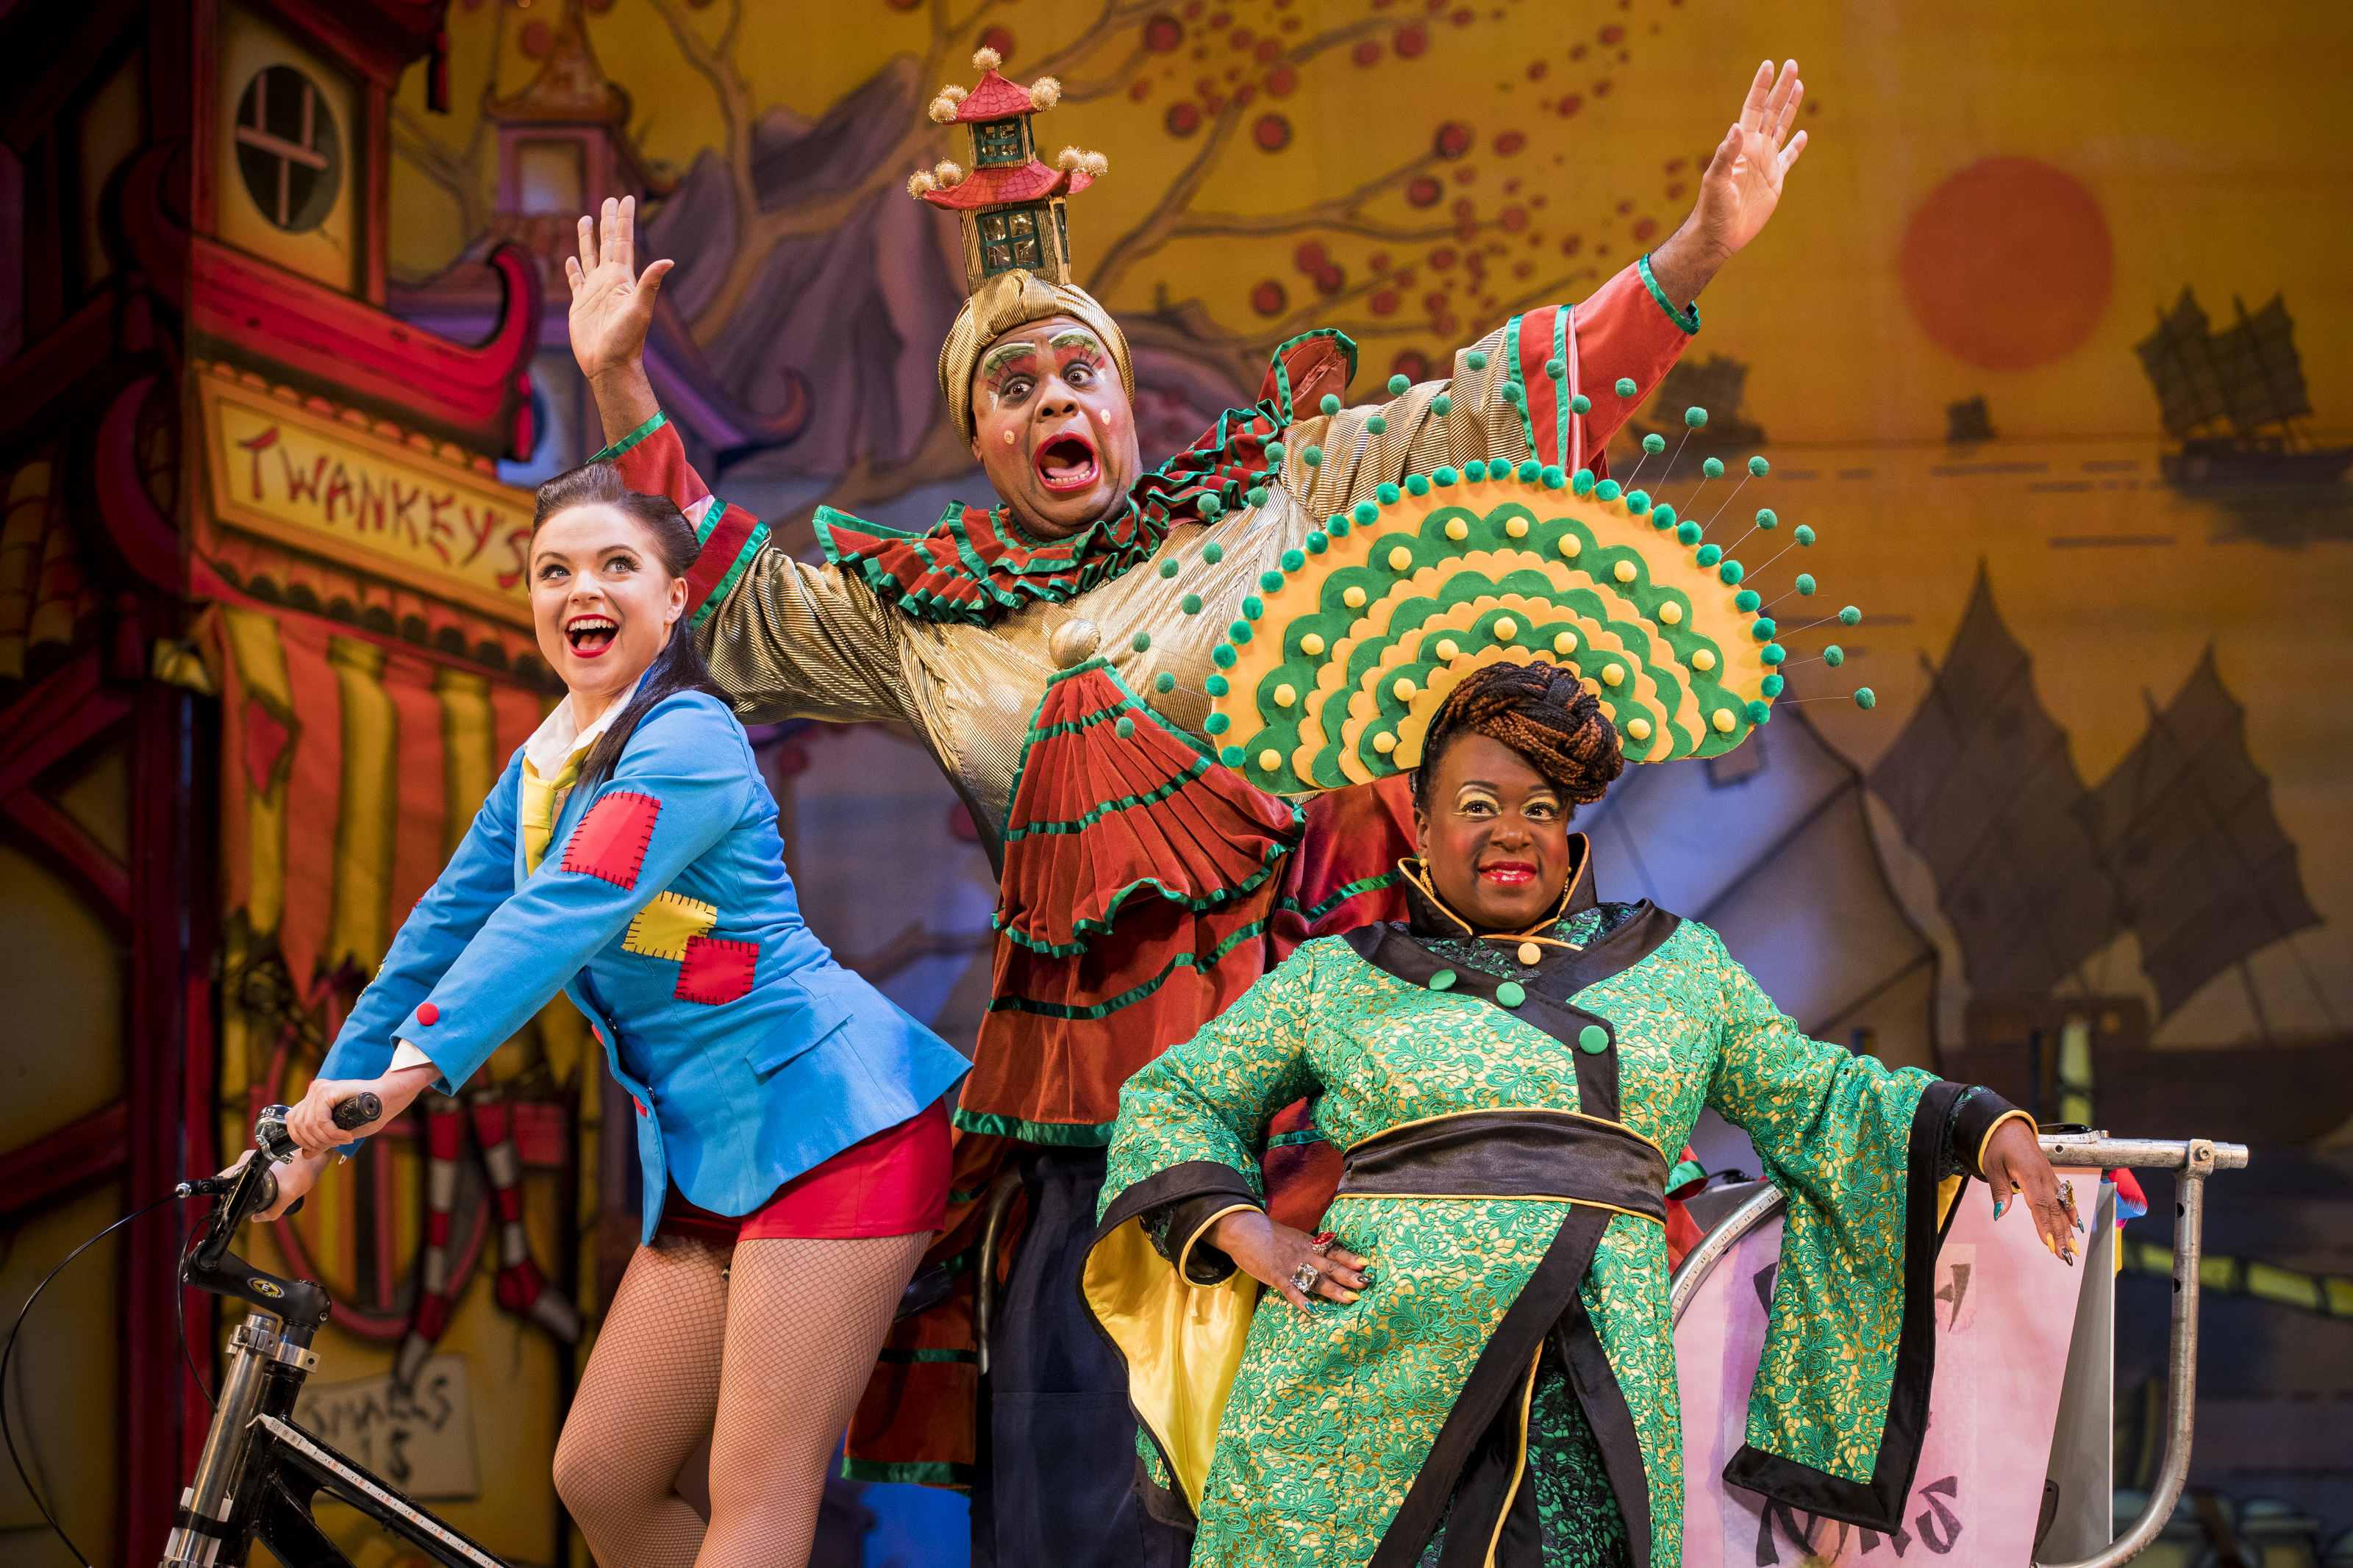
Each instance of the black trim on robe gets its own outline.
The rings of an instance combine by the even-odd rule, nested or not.
[[[1984,1181],[1984,1172],[1978,1168],[1977,1157],[1980,1145],[1998,1121],[2020,1109],[1989,1089],[1980,1088],[1950,1114],[1953,1124],[1951,1134],[1953,1163],[1964,1172]]]
[[[1121,1225],[1164,1206],[1172,1212],[1166,1236],[1172,1247],[1180,1249],[1211,1215],[1240,1205],[1263,1212],[1265,1205],[1239,1170],[1216,1161],[1193,1161],[1168,1167],[1124,1189],[1101,1220],[1088,1244],[1090,1251]],[[1209,1286],[1223,1282],[1236,1269],[1231,1258],[1205,1241],[1196,1247],[1186,1279],[1193,1284]]]
[[[1944,1229],[1936,1211],[1944,1132],[1956,1097],[1968,1086],[1940,1079],[1924,1089],[1911,1123],[1907,1152],[1903,1313],[1886,1420],[1872,1478],[1866,1483],[1846,1479],[1743,1443],[1722,1472],[1726,1483],[1819,1515],[1893,1535],[1899,1529],[1925,1438],[1936,1355],[1935,1268]]]
[[[1666,1211],[1662,1185],[1668,1173],[1664,1158],[1655,1147],[1627,1131],[1563,1112],[1510,1109],[1462,1112],[1400,1127],[1356,1145],[1344,1153],[1344,1170],[1335,1196],[1533,1196],[1579,1199],[1630,1209],[1664,1225]]]

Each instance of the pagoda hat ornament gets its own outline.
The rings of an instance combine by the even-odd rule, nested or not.
[[[1031,117],[1054,106],[1062,89],[1050,76],[1025,88],[1000,75],[998,52],[984,47],[972,58],[982,77],[972,89],[945,86],[929,106],[934,121],[965,125],[971,138],[971,169],[946,160],[909,178],[909,194],[958,216],[968,298],[944,341],[939,363],[940,385],[954,421],[968,441],[975,432],[969,388],[978,362],[993,342],[1008,331],[1059,315],[1076,319],[1097,335],[1118,365],[1124,389],[1132,400],[1134,385],[1130,347],[1108,310],[1072,280],[1066,202],[1107,171],[1103,154],[1066,146],[1050,166],[1039,158]]]

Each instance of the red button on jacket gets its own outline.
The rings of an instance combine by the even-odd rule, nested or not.
[[[428,1001],[419,1005],[417,1011],[417,1015],[419,1024],[429,1026],[437,1023],[439,1016],[438,1005]]]

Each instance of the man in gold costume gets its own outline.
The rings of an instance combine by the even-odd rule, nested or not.
[[[1699,330],[1696,298],[1721,266],[1761,231],[1803,146],[1796,63],[1761,67],[1703,177],[1695,208],[1673,236],[1578,303],[1517,315],[1454,356],[1451,375],[1345,407],[1355,347],[1336,332],[1311,332],[1276,351],[1255,405],[1229,411],[1192,447],[1147,472],[1137,449],[1131,353],[1115,320],[1071,279],[1065,202],[1105,172],[1101,155],[1066,149],[1051,165],[1038,158],[1030,121],[1060,95],[1053,82],[1010,83],[984,49],[976,88],[943,89],[931,116],[971,130],[973,163],[915,174],[910,192],[959,216],[970,295],[940,354],[940,390],[998,499],[992,508],[956,506],[925,533],[902,533],[818,509],[818,563],[775,549],[758,520],[710,493],[656,403],[640,355],[667,260],[637,268],[630,202],[581,221],[570,321],[573,347],[632,488],[670,495],[702,534],[690,613],[715,675],[745,721],[899,721],[913,729],[969,808],[1001,876],[991,1007],[959,1105],[958,1200],[934,1255],[968,1283],[981,1194],[1000,1169],[1019,1173],[1025,1225],[997,1293],[986,1389],[975,1388],[969,1287],[901,1323],[850,1437],[852,1474],[973,1486],[976,1563],[1183,1563],[1186,1536],[1146,1516],[1129,1489],[1134,1452],[1123,1363],[1086,1323],[1076,1289],[1124,1081],[1220,1011],[1301,941],[1403,911],[1394,866],[1412,844],[1404,791],[1368,784],[1290,804],[1280,758],[1221,743],[1208,701],[1262,607],[1258,594],[1326,545],[1325,521],[1419,474],[1478,461],[1557,484],[1580,469],[1606,478],[1605,445]],[[1271,1172],[1288,1157],[1311,1218],[1338,1174],[1302,1107],[1270,1128]]]

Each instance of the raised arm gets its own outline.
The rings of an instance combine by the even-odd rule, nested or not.
[[[609,444],[596,457],[615,462],[633,490],[668,496],[697,527],[703,551],[688,574],[690,624],[702,641],[715,678],[747,722],[805,717],[845,722],[913,721],[898,647],[903,627],[858,579],[829,565],[811,566],[772,546],[766,526],[754,514],[715,495],[694,468],[655,395],[642,357],[669,259],[636,268],[633,197],[605,201],[599,218],[578,220],[579,254],[565,261],[572,297],[568,323],[576,362],[590,385]]]
[[[1757,237],[1777,207],[1784,178],[1807,144],[1805,132],[1789,133],[1804,91],[1792,60],[1776,76],[1769,61],[1761,65],[1742,108],[1704,173],[1695,206],[1670,239],[1621,270],[1576,307],[1554,306],[1524,312],[1455,355],[1451,378],[1409,386],[1382,403],[1348,408],[1328,416],[1303,407],[1286,438],[1285,482],[1313,516],[1338,511],[1411,472],[1498,459],[1607,473],[1605,445],[1657,386],[1701,324],[1695,300],[1727,259]],[[1311,446],[1320,460],[1313,467],[1304,459]]]

